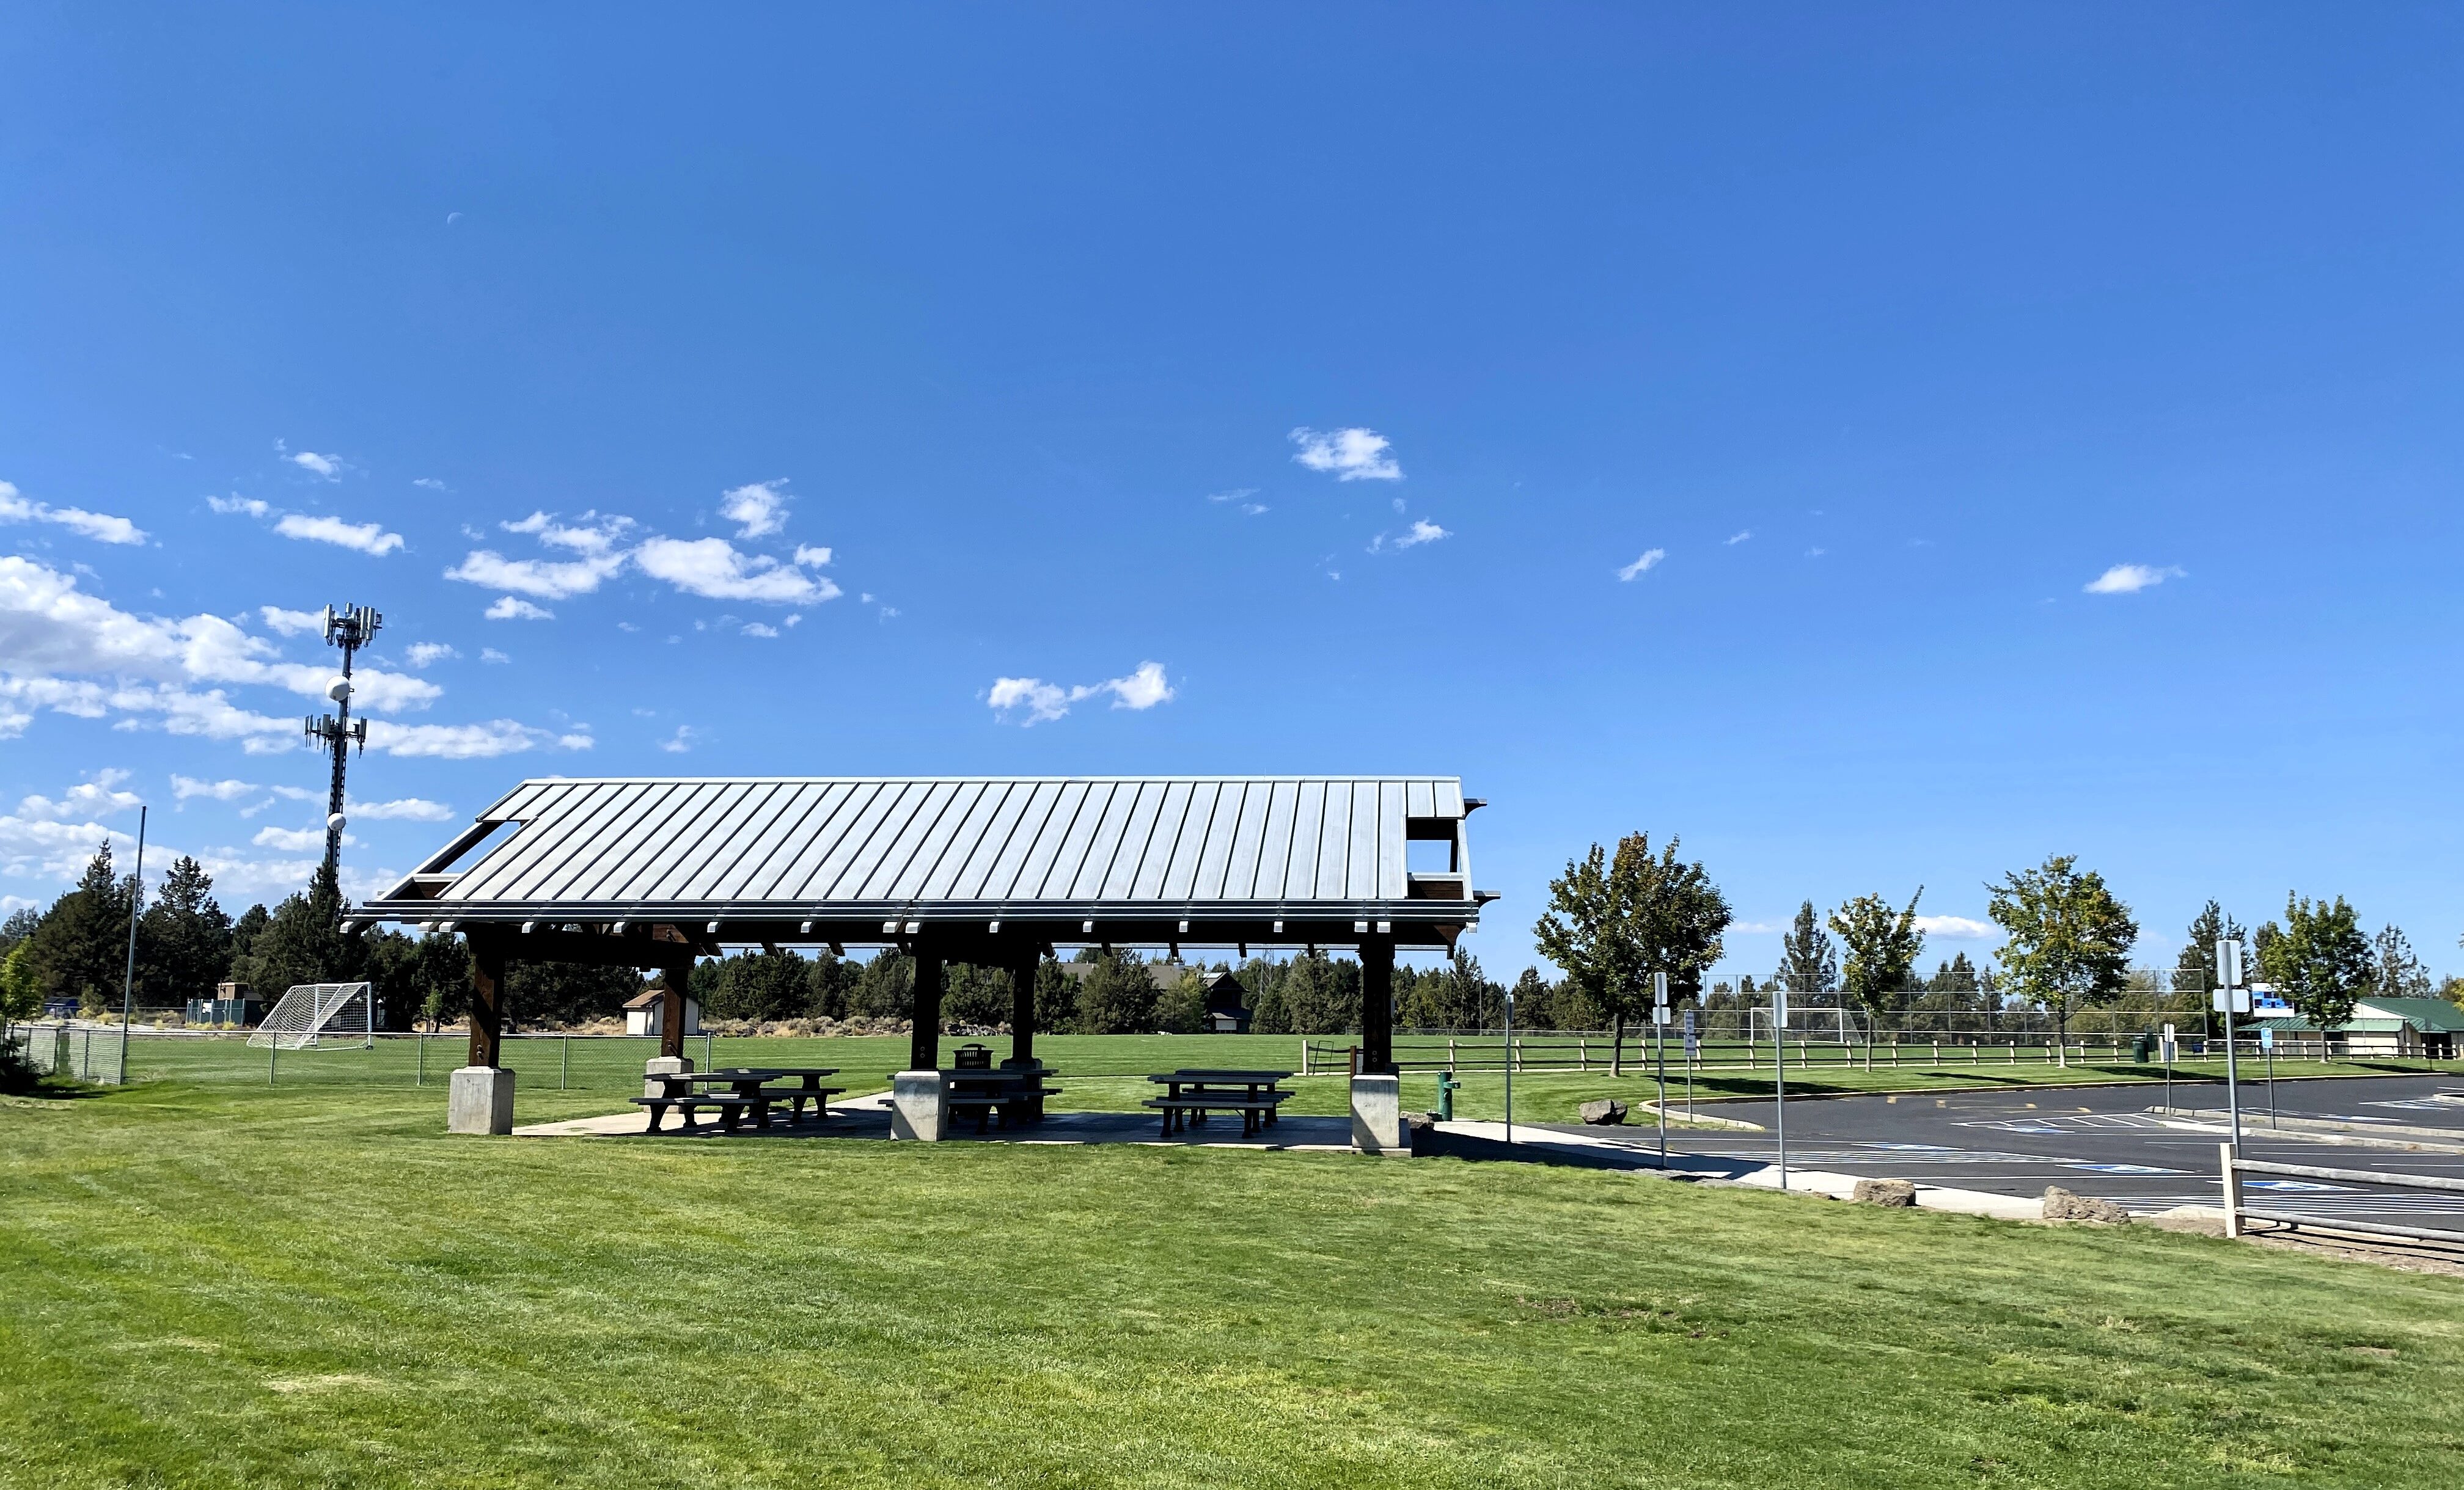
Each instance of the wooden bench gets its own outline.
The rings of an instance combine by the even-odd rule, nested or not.
[[[659,1133],[664,1116],[671,1107],[682,1114],[682,1131],[696,1131],[694,1114],[701,1109],[718,1110],[722,1131],[738,1130],[745,1111],[753,1111],[758,1128],[769,1128],[771,1102],[767,1096],[699,1094],[671,1095],[633,1097],[629,1101],[649,1110],[649,1132]]]
[[[1224,1091],[1200,1091],[1146,1099],[1143,1105],[1161,1111],[1164,1136],[1185,1129],[1189,1117],[1195,1113],[1201,1123],[1208,1111],[1239,1111],[1243,1118],[1243,1137],[1257,1135],[1265,1122],[1271,1121],[1279,1105],[1293,1095],[1289,1092],[1269,1090],[1252,1094]]]

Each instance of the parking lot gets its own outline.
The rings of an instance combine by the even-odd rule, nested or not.
[[[2113,1200],[2138,1215],[2219,1202],[2217,1150],[2225,1126],[2186,1115],[2227,1106],[2223,1085],[2176,1083],[2170,1118],[2157,1085],[1792,1100],[1787,1112],[1787,1161],[1791,1170],[1819,1171],[2023,1198],[2040,1196],[2048,1185]],[[2294,1164],[2464,1178],[2464,1079],[2431,1076],[2337,1079],[2277,1083],[2273,1109],[2279,1120],[2328,1119],[2367,1128],[2436,1130],[2422,1148],[2391,1148],[2333,1141],[2348,1135],[2271,1127],[2267,1085],[2255,1081],[2242,1085],[2243,1157]],[[2464,1194],[2375,1188],[2350,1182],[2252,1176],[2244,1184],[2247,1203],[2317,1215],[2455,1231],[2464,1242]],[[1763,1124],[1765,1131],[1671,1129],[1670,1146],[1677,1167],[1741,1177],[1768,1169],[1780,1158],[1770,1102],[1701,1104],[1700,1112]],[[1523,1139],[1548,1146],[1564,1134],[1595,1161],[1645,1167],[1656,1159],[1652,1128],[1522,1128]]]

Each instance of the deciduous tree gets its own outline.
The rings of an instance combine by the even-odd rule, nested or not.
[[[1597,844],[1551,883],[1550,904],[1533,930],[1538,950],[1567,973],[1567,980],[1613,1021],[1612,1075],[1621,1074],[1622,1036],[1627,1019],[1641,1016],[1651,1005],[1651,974],[1666,973],[1673,999],[1693,994],[1723,949],[1730,909],[1701,864],[1678,861],[1679,841],[1673,837],[1656,857],[1644,833],[1620,838],[1614,857]]]
[[[2281,934],[2269,939],[2260,952],[2261,972],[2281,997],[2313,1027],[2324,1032],[2350,1021],[2358,1000],[2369,991],[2376,965],[2369,938],[2360,931],[2356,914],[2341,895],[2331,904],[2289,894]]]
[[[1924,890],[1922,886],[1904,909],[1895,910],[1880,894],[1869,894],[1850,900],[1829,918],[1830,929],[1838,934],[1848,954],[1845,966],[1845,991],[1871,1018],[1887,1009],[1903,1006],[1915,981],[1914,965],[1923,949],[1924,932],[1916,928],[1914,911]]]
[[[1992,896],[1988,912],[2008,935],[1999,958],[2012,988],[2054,1012],[2057,1026],[2057,1061],[2066,1065],[2067,1017],[2074,1006],[2109,1003],[2125,989],[2129,953],[2139,931],[2126,907],[2110,893],[2098,872],[2078,870],[2076,856],[2053,855],[2040,867],[2010,873],[2003,882],[1987,886]]]

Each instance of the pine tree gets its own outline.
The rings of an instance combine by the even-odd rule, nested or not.
[[[2382,929],[2373,942],[2376,965],[2369,992],[2381,997],[2426,997],[2431,996],[2434,985],[2429,969],[2413,952],[2402,931],[2391,923]]]
[[[1037,1027],[1045,1032],[1067,1032],[1077,1027],[1080,984],[1055,958],[1045,957],[1038,965],[1035,975],[1034,997]]]
[[[1791,930],[1783,938],[1781,961],[1773,976],[1774,985],[1792,994],[1792,1002],[1815,1003],[1796,997],[1836,989],[1838,968],[1830,938],[1820,928],[1812,901],[1803,902]]]
[[[1079,997],[1079,1028],[1086,1033],[1155,1033],[1159,992],[1146,963],[1136,952],[1127,949],[1117,949],[1099,954],[1082,985]]]
[[[333,872],[319,865],[307,892],[288,897],[275,908],[262,930],[252,938],[247,957],[235,959],[235,974],[245,965],[245,975],[235,979],[250,984],[257,997],[271,1003],[290,988],[307,984],[359,981],[366,961],[363,946],[339,929],[346,906]]]
[[[57,899],[38,923],[32,939],[34,969],[46,997],[75,997],[82,1010],[94,1015],[119,1007],[124,976],[133,884],[115,876],[111,845],[107,838],[99,847],[74,888]]]
[[[158,895],[141,915],[139,932],[139,984],[142,995],[156,1005],[211,997],[231,959],[231,922],[211,895],[212,881],[197,861],[185,855],[175,861]]]

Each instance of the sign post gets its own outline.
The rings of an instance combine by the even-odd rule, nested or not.
[[[1685,1063],[1685,1081],[1689,1121],[1694,1117],[1694,1101],[1693,1092],[1694,1065],[1699,1054],[1700,1034],[1696,1009],[1683,1010],[1683,1028]]]
[[[2165,1069],[2165,1111],[2168,1117],[2171,1113],[2172,1073],[2176,1051],[2176,1026],[2169,1021],[2162,1025],[2161,1047]]]
[[[1780,1190],[1788,1190],[1788,1178],[1785,1131],[1785,1036],[1788,1015],[1785,980],[1775,979],[1771,992],[1775,1047],[1778,1054],[1774,1069],[1775,1090],[1775,1125]]]
[[[2275,1030],[2271,1027],[2263,1027],[2260,1031],[2260,1042],[2266,1063],[2266,1076],[2271,1129],[2278,1128],[2274,1082]]]
[[[2231,1135],[2233,1152],[2238,1155],[2241,1133],[2237,1088],[2237,1066],[2233,1017],[2236,1012],[2248,1012],[2251,996],[2241,987],[2242,972],[2239,941],[2229,938],[2216,942],[2216,963],[2221,986],[2214,991],[2213,1007],[2224,1014]]]
[[[1655,1057],[1658,1096],[1657,1104],[1660,1169],[1665,1171],[1667,1156],[1667,1118],[1665,1108],[1665,1033],[1670,1020],[1667,974],[1656,971],[1653,975],[1654,1000]]]

